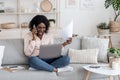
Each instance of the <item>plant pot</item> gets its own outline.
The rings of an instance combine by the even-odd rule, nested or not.
[[[110,24],[110,32],[119,32],[120,30],[120,22],[110,21],[109,26]]]
[[[98,27],[98,34],[101,35],[109,34],[109,29],[99,29]]]

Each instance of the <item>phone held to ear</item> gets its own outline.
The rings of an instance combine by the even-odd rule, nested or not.
[[[33,29],[36,29],[35,25],[33,25]]]
[[[34,24],[33,27],[33,33],[36,34],[37,34],[37,30]]]
[[[33,27],[33,31],[32,29],[33,36],[33,40],[35,40],[35,35],[37,34],[37,30],[34,24]]]

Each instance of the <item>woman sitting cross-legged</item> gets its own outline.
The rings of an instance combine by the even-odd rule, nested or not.
[[[24,51],[25,55],[29,58],[28,59],[29,66],[35,69],[39,70],[43,70],[53,72],[58,72],[63,71],[59,68],[62,68],[68,65],[69,65],[70,59],[67,55],[58,57],[56,58],[44,59],[40,59],[42,58],[38,57],[39,53],[40,45],[46,45],[53,44],[53,39],[52,35],[48,33],[49,27],[49,20],[43,15],[36,15],[30,22],[29,24],[30,32],[26,34],[25,38],[24,39]],[[72,38],[67,38],[69,39],[62,44],[61,43],[61,47],[63,47],[72,42]]]

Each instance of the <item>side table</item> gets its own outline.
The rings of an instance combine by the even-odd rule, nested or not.
[[[106,65],[87,65],[82,67],[86,70],[87,70],[87,74],[86,75],[85,80],[89,80],[89,79],[91,72],[94,73],[102,74],[105,75],[109,75],[109,80],[113,80],[113,76],[118,75],[119,80],[120,80],[120,70],[114,70],[111,68],[110,68],[108,64]],[[101,66],[98,68],[92,68],[89,66]]]

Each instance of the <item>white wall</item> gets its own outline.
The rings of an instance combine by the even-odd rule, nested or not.
[[[75,34],[84,35],[93,35],[97,34],[97,32],[96,25],[101,22],[106,22],[108,23],[110,19],[111,17],[112,19],[111,15],[113,15],[112,11],[109,9],[105,9],[104,4],[104,0],[94,0],[95,2],[95,7],[92,9],[82,9],[80,6],[80,0],[79,1],[79,6],[76,7],[78,8],[66,8],[66,4],[65,1],[67,0],[59,0],[61,1],[60,4],[60,25],[62,28],[66,26],[73,18],[74,22],[74,26],[73,31]]]

